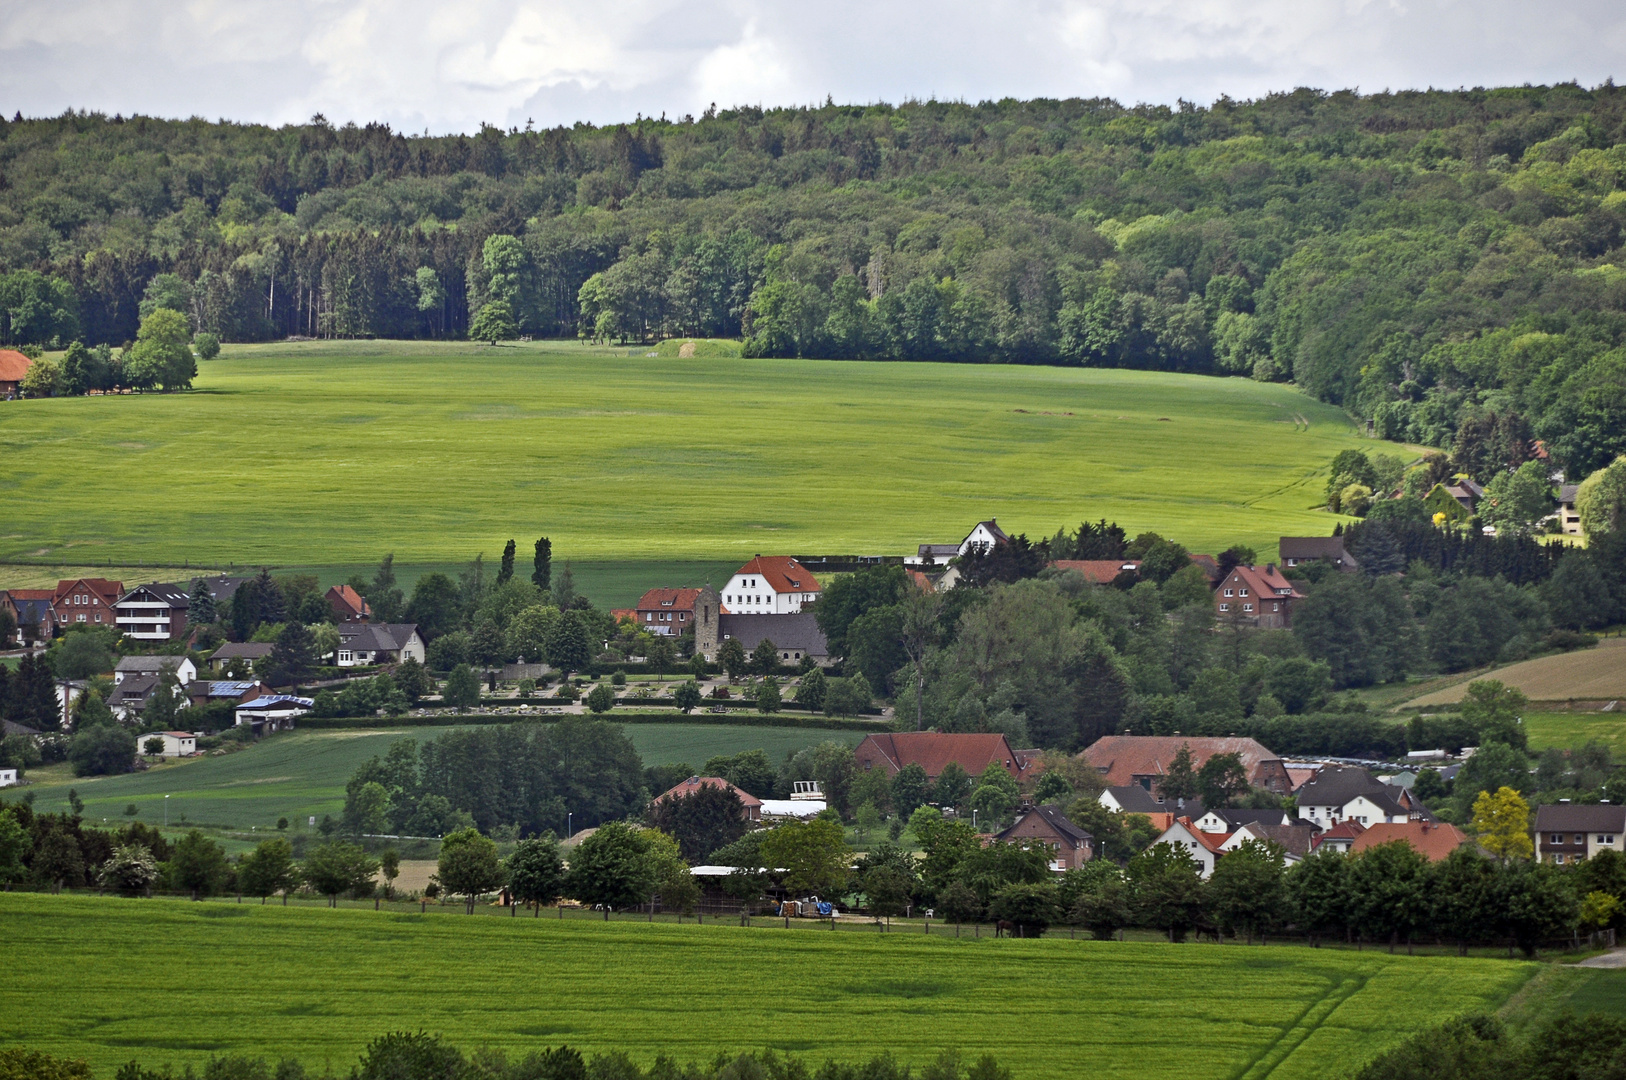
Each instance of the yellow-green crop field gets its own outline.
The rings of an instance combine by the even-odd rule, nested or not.
[[[1341,449],[1367,446],[1345,414],[1281,384],[1138,371],[1007,366],[688,358],[550,342],[491,348],[459,343],[353,341],[228,347],[223,358],[203,364],[193,392],[0,403],[0,560],[83,566],[369,565],[389,550],[405,565],[494,557],[512,536],[526,565],[535,536],[551,536],[557,560],[732,561],[759,553],[906,554],[922,541],[956,541],[982,517],[1036,537],[1105,516],[1135,532],[1153,529],[1205,552],[1247,541],[1269,559],[1281,534],[1330,534],[1335,518],[1316,508],[1330,459]]]
[[[380,911],[0,893],[0,930],[7,945],[0,1041],[87,1059],[102,1079],[124,1062],[200,1064],[213,1054],[290,1055],[342,1075],[370,1039],[384,1031],[423,1028],[470,1050],[483,1045],[518,1053],[566,1042],[589,1053],[623,1049],[646,1066],[661,1051],[686,1061],[770,1046],[811,1058],[855,1060],[888,1050],[904,1063],[925,1064],[946,1048],[994,1054],[1021,1079],[1319,1080],[1342,1073],[1395,1040],[1462,1011],[1498,1008],[1540,965],[1498,960],[1267,947],[1031,940],[784,930],[781,923],[684,925],[387,913]]]

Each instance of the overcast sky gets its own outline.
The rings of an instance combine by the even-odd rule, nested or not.
[[[1111,96],[1127,103],[1250,97],[1303,85],[1367,90],[1579,81],[1589,86],[1626,73],[1626,4],[1618,0],[892,0],[576,0],[171,0],[0,0],[0,110],[38,116],[74,109],[286,123],[321,112],[336,122],[384,120],[407,132],[473,130],[481,123],[543,125],[701,112],[707,105],[898,101],[907,97],[961,98]]]

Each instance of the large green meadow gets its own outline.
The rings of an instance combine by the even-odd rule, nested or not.
[[[550,535],[558,559],[735,563],[758,552],[904,554],[923,541],[956,541],[981,517],[1038,537],[1099,516],[1173,536],[1194,550],[1216,550],[1243,540],[1272,556],[1279,534],[1329,534],[1335,519],[1315,508],[1331,456],[1363,442],[1346,415],[1285,385],[1139,371],[1043,367],[668,357],[559,342],[486,347],[463,343],[353,341],[228,347],[223,358],[202,364],[194,392],[24,401],[0,405],[1,559],[91,566],[136,564],[365,566],[391,550],[403,564],[494,558],[507,538],[518,538],[524,563],[536,535]]]
[[[1540,968],[1501,960],[1398,956],[1302,948],[1024,940],[782,929],[780,922],[683,924],[467,916],[31,894],[0,894],[0,920],[7,942],[8,1009],[0,1010],[0,1044],[16,1041],[51,1053],[84,1057],[103,1078],[121,1063],[196,1065],[221,1052],[300,1057],[308,1069],[345,1072],[368,1040],[386,1030],[419,1029],[442,1033],[467,1050],[484,1045],[516,1053],[566,1043],[591,1053],[621,1049],[646,1065],[661,1051],[686,1061],[768,1046],[813,1058],[860,1059],[886,1050],[905,1063],[925,1064],[946,1048],[994,1054],[1022,1080],[1080,1077],[1315,1080],[1340,1074],[1402,1036],[1464,1011],[1498,1008]]]
[[[117,825],[127,821],[126,808],[135,805],[140,822],[162,825],[167,811],[169,825],[196,824],[243,830],[272,828],[281,816],[299,824],[342,812],[346,783],[360,765],[404,737],[426,742],[449,729],[443,726],[387,730],[297,732],[276,736],[232,753],[167,763],[144,772],[92,778],[73,778],[65,765],[30,772],[38,810],[55,813],[68,808],[67,792],[74,789],[84,802],[87,823]],[[674,722],[670,724],[629,724],[623,728],[646,765],[686,763],[698,768],[710,757],[761,748],[777,763],[789,752],[830,739],[856,744],[859,736],[851,732],[789,727],[756,727]]]

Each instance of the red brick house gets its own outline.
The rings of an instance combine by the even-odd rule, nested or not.
[[[123,582],[90,578],[59,581],[52,600],[53,615],[58,625],[65,627],[78,624],[115,626],[114,606],[123,593]]]
[[[734,791],[745,808],[748,820],[754,824],[761,823],[762,801],[744,790],[721,778],[692,776],[685,780],[651,801],[656,804],[669,800],[685,798],[704,787],[711,787]]]
[[[19,351],[0,349],[0,400],[11,400],[20,396],[20,385],[33,361]]]
[[[990,767],[1002,768],[1018,781],[1039,773],[1038,763],[1027,758],[1012,748],[1002,733],[962,733],[902,732],[869,735],[855,749],[855,760],[859,770],[884,769],[890,777],[909,764],[919,764],[933,782],[949,762],[955,762],[970,776],[977,777]]]
[[[699,588],[655,588],[647,591],[638,602],[632,616],[638,628],[651,634],[678,637],[693,624],[695,617],[695,606],[703,590]]]
[[[362,596],[350,585],[338,585],[330,588],[326,594],[326,599],[338,623],[356,623],[369,621],[371,613],[370,607]]]
[[[1081,867],[1094,856],[1094,837],[1068,820],[1059,806],[1045,805],[1025,808],[1012,825],[997,835],[995,839],[1002,842],[1025,841],[1037,841],[1045,844],[1053,854],[1048,863],[1051,870],[1060,873]]]
[[[1253,739],[1240,737],[1153,736],[1113,735],[1103,737],[1078,755],[1101,772],[1110,788],[1135,784],[1150,792],[1183,746],[1188,748],[1193,769],[1200,768],[1212,755],[1234,753],[1238,755],[1252,785],[1280,794],[1288,793],[1290,781],[1280,757]]]
[[[1240,618],[1265,628],[1288,628],[1291,624],[1292,603],[1304,598],[1273,563],[1262,567],[1237,565],[1214,590],[1216,609],[1221,619]]]

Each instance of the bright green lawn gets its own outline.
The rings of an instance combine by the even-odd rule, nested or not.
[[[154,900],[143,901],[0,893],[0,925],[7,941],[7,1009],[0,1010],[0,1044],[15,1040],[54,1053],[86,1057],[103,1080],[122,1062],[196,1064],[219,1052],[298,1056],[310,1068],[343,1074],[369,1039],[383,1031],[424,1028],[469,1049],[486,1045],[520,1053],[565,1042],[591,1052],[622,1049],[646,1065],[661,1050],[685,1060],[762,1047],[851,1060],[887,1050],[906,1063],[924,1064],[945,1048],[994,1053],[1021,1080],[1074,1078],[1315,1080],[1339,1074],[1401,1036],[1464,1010],[1497,1008],[1538,966],[1499,960],[1410,957],[1301,948],[1115,943],[785,931],[770,919],[754,927],[492,918]]]
[[[1560,712],[1526,713],[1523,719],[1532,749],[1543,749],[1547,747],[1574,748],[1595,740],[1609,744],[1616,759],[1626,758],[1626,711],[1607,712]]]
[[[1335,521],[1315,506],[1332,455],[1363,443],[1345,415],[1284,385],[1149,372],[975,365],[662,358],[553,342],[493,349],[460,343],[340,342],[228,347],[226,358],[203,364],[195,393],[23,401],[0,407],[1,557],[57,561],[365,565],[392,549],[403,564],[463,560],[482,550],[493,562],[506,538],[518,538],[523,573],[536,535],[550,535],[557,558],[738,561],[759,552],[905,554],[922,541],[957,541],[979,517],[1037,536],[1104,515],[1133,531],[1155,529],[1202,551],[1245,540],[1271,558],[1279,534],[1329,534]]]
[[[297,732],[275,736],[247,749],[217,757],[206,756],[160,766],[143,773],[99,778],[74,778],[62,766],[34,773],[37,809],[54,813],[65,808],[70,787],[84,800],[86,820],[120,823],[127,805],[135,803],[141,820],[153,825],[164,821],[164,795],[169,795],[169,821],[234,828],[269,827],[284,815],[296,823],[341,813],[345,784],[358,766],[404,737],[426,742],[448,728],[423,727],[388,731]],[[685,762],[697,768],[712,756],[762,748],[776,764],[790,751],[831,739],[855,744],[860,736],[850,732],[809,729],[672,723],[668,724],[633,724],[623,727],[647,765]]]

